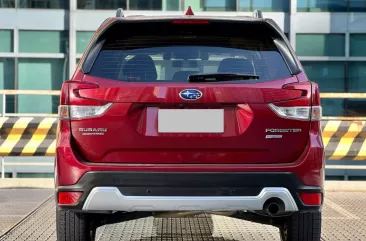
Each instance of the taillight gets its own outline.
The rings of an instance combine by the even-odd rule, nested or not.
[[[69,119],[70,115],[69,114],[69,109],[68,107],[70,106],[66,105],[60,105],[58,108],[58,116],[60,120],[65,119]]]
[[[60,100],[60,105],[64,105],[68,104],[69,100],[69,84],[68,82],[64,82],[62,85],[61,89]]]
[[[61,205],[75,205],[77,204],[79,200],[82,195],[82,192],[77,192],[73,191],[71,192],[59,192],[58,195],[58,204]]]
[[[88,89],[95,89],[99,87],[97,84],[88,82],[76,81],[67,81],[68,86],[69,94],[68,98],[72,99],[72,101],[62,102],[58,109],[58,116],[60,120],[79,119],[97,117],[102,115],[111,107],[112,103],[108,103],[103,105],[103,103],[98,102],[86,99],[79,99],[79,90]]]
[[[322,107],[320,106],[312,106],[311,109],[312,109],[311,116],[311,120],[316,121],[320,121],[322,118]]]
[[[289,107],[277,106],[271,103],[269,106],[277,115],[284,118],[302,120],[310,120],[317,121],[321,120],[322,114],[322,110],[321,106],[315,106],[311,107],[307,106],[300,106],[292,107],[294,106]]]
[[[299,195],[303,203],[306,205],[318,206],[322,204],[322,194],[320,193],[300,193]]]
[[[70,98],[76,97],[80,97],[79,94],[79,90],[90,89],[95,89],[100,87],[97,84],[88,82],[80,82],[74,81],[76,82],[70,82],[70,86],[69,88],[70,94]]]
[[[320,121],[322,117],[322,108],[320,102],[320,98],[318,85],[315,83],[309,81],[307,82],[303,82],[299,83],[299,82],[287,84],[281,87],[284,89],[293,90],[303,90],[303,97],[292,101],[291,106],[283,106],[283,103],[276,105],[271,103],[269,106],[277,115],[283,118],[302,120]]]
[[[86,118],[97,117],[102,115],[109,109],[112,104],[113,103],[108,103],[108,104],[101,106],[80,106],[70,105],[72,106],[64,105],[60,105],[59,108],[59,118],[62,119],[81,119]]]

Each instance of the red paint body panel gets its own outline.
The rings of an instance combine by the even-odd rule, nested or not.
[[[148,107],[138,104],[114,104],[103,117],[81,120],[74,120],[71,125],[73,137],[80,154],[87,160],[92,162],[117,163],[214,163],[269,163],[292,162],[300,156],[306,144],[309,127],[309,122],[285,119],[281,119],[266,106],[262,104],[253,104],[248,106],[249,111],[244,111],[236,105],[224,108],[224,134],[194,134],[184,133],[174,134],[158,133],[157,128],[158,121],[157,117],[158,107]],[[265,139],[267,128],[299,128],[303,130],[298,133],[288,133],[283,139]],[[103,136],[85,136],[77,129],[86,127],[99,128],[109,128]],[[284,146],[293,146],[290,150],[284,151]],[[270,121],[262,121],[263,117]]]
[[[159,134],[156,130],[156,115],[160,103],[133,103],[115,103],[102,117],[76,121],[72,121],[71,129],[68,120],[60,121],[60,130],[57,141],[56,158],[57,185],[71,185],[76,183],[85,172],[92,171],[152,171],[187,172],[292,172],[297,174],[306,185],[321,186],[324,178],[324,157],[319,122],[312,122],[284,119],[277,116],[265,103],[225,105],[225,132],[221,134]],[[291,137],[285,138],[277,144],[265,139],[265,128],[277,128],[301,128],[305,131],[298,133],[292,133]],[[313,95],[317,93],[317,88],[311,88],[310,83],[300,84],[298,89],[312,90],[296,100],[291,100],[275,104],[284,106],[301,105],[309,105]],[[80,126],[107,127],[109,131],[99,139],[82,137],[78,135],[77,130]],[[70,94],[70,103],[80,103],[82,98]],[[206,103],[204,108],[217,107],[221,103]],[[163,108],[176,108],[174,101]],[[99,80],[94,82],[101,86],[106,85]],[[95,101],[86,99],[86,103]],[[147,122],[155,124],[147,126]],[[271,81],[275,86],[277,81]],[[192,105],[193,109],[198,105]]]
[[[81,177],[85,173],[91,171],[141,171],[146,172],[150,171],[182,172],[291,172],[297,174],[299,178],[303,181],[305,185],[316,186],[323,186],[324,177],[323,146],[318,123],[313,123],[305,149],[301,156],[292,163],[280,164],[140,164],[102,163],[92,163],[84,161],[77,153],[71,143],[71,133],[67,121],[60,121],[60,125],[63,131],[59,133],[57,141],[56,154],[56,184],[59,186],[65,186],[75,184]]]
[[[308,139],[309,122],[282,118],[278,116],[268,107],[266,103],[277,103],[292,105],[299,103],[304,106],[310,106],[310,85],[300,84],[305,91],[292,88],[285,89],[277,87],[297,79],[271,81],[269,85],[259,84],[183,84],[131,83],[111,81],[88,77],[86,83],[98,84],[99,88],[86,89],[81,85],[76,87],[82,90],[74,91],[70,96],[70,105],[76,105],[81,104],[88,105],[98,101],[114,102],[113,106],[101,117],[71,121],[71,131],[75,145],[80,155],[89,162],[113,163],[167,164],[199,164],[280,163],[294,162],[303,152]],[[182,109],[181,103],[185,104],[184,109],[224,109],[224,132],[218,134],[158,133],[158,109]],[[179,97],[179,92],[188,88],[199,89],[203,94],[202,98],[194,102],[183,100]],[[301,132],[287,133],[280,139],[266,139],[266,129],[287,129],[301,129]],[[108,130],[103,136],[85,135],[78,128],[107,128]],[[108,88],[108,84],[113,82],[112,86]],[[291,149],[284,149],[291,145]]]

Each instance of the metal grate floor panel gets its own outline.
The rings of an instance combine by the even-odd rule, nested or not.
[[[240,241],[273,241],[280,240],[277,228],[226,217],[213,215],[200,215],[193,218],[146,218],[112,225],[108,225],[101,227],[97,230],[97,241],[169,241],[173,240],[186,241],[227,241],[231,240]],[[325,202],[323,216],[323,228],[322,237],[323,241],[344,241],[348,240],[357,241],[366,241],[366,193],[328,193]],[[55,223],[55,204],[52,198],[43,203],[41,207],[30,215],[0,239],[0,241],[31,240],[56,240]]]
[[[46,189],[25,189],[1,189],[0,192],[0,236],[22,219],[33,210],[39,206],[39,204],[49,197],[54,193],[54,190]]]

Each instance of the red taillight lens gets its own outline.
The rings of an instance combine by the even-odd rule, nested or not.
[[[60,97],[60,105],[67,105],[69,102],[69,84],[66,82],[65,81],[62,85]]]
[[[94,83],[78,81],[71,81],[73,82],[69,82],[70,96],[71,94],[70,98],[73,97],[80,97],[79,94],[79,90],[88,89],[92,89],[99,88],[99,85],[98,85]]]
[[[82,192],[59,192],[58,195],[58,204],[61,205],[73,205],[77,204],[79,200],[82,195]]]
[[[202,24],[208,24],[211,22],[207,20],[189,20],[183,19],[181,20],[174,20],[173,19],[172,24],[199,24],[197,25]]]
[[[311,116],[311,120],[316,121],[320,121],[322,118],[322,107],[320,106],[313,106],[312,109]]]
[[[305,205],[314,205],[318,206],[322,204],[322,194],[320,193],[301,193],[299,194],[302,201]]]
[[[312,105],[315,106],[320,106],[321,104],[320,97],[319,88],[318,84],[311,82],[312,88]]]

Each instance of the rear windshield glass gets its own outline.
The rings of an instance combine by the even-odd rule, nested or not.
[[[200,25],[163,23],[151,23],[135,24],[122,24],[112,27],[104,36],[106,40],[95,61],[89,74],[98,77],[121,81],[138,82],[187,82],[189,75],[196,74],[233,73],[255,75],[260,78],[244,80],[247,81],[267,81],[277,79],[287,78],[291,76],[290,72],[282,56],[275,45],[270,31],[266,28],[241,24],[213,23]]]

